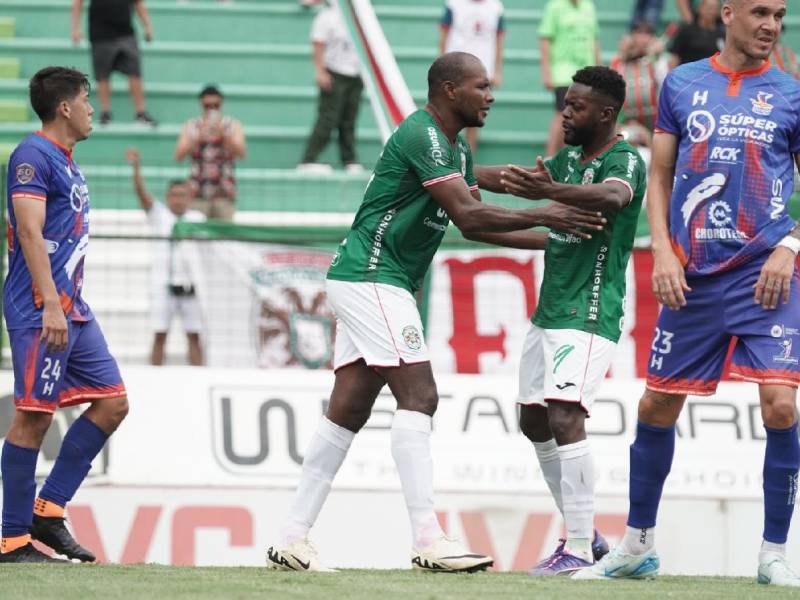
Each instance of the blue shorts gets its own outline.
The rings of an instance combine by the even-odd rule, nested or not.
[[[85,322],[68,322],[68,345],[66,351],[54,352],[48,350],[45,343],[40,341],[41,329],[9,330],[14,376],[14,402],[18,410],[53,413],[58,406],[68,406],[91,401],[126,396],[126,391],[116,361],[111,355],[104,337],[95,319]]]
[[[778,384],[796,388],[800,382],[800,290],[797,271],[792,279],[789,304],[778,303],[776,310],[766,310],[754,302],[754,286],[765,261],[758,260],[721,274],[686,280],[692,292],[686,294],[687,305],[676,311],[662,307],[655,330],[648,366],[647,388],[654,391],[675,394],[710,395],[714,393],[721,376],[732,339],[735,339],[731,362],[730,378],[762,384]]]

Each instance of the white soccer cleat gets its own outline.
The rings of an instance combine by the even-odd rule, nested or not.
[[[609,579],[651,579],[657,576],[660,565],[660,561],[654,548],[640,555],[624,554],[618,547],[613,549],[598,562],[591,566],[577,571],[572,575],[572,579],[586,580]]]
[[[791,570],[785,557],[776,553],[768,553],[759,565],[757,580],[759,584],[795,587],[800,587],[800,577]]]
[[[317,550],[308,539],[302,539],[284,547],[270,546],[267,551],[267,556],[266,560],[267,568],[273,570],[287,571],[326,572],[331,573],[337,570],[329,568],[322,565],[319,560]]]
[[[434,572],[474,572],[486,570],[493,565],[492,557],[470,552],[460,541],[442,536],[429,546],[421,550],[414,549],[411,556],[412,568]]]

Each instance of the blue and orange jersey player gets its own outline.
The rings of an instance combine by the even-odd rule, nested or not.
[[[800,164],[800,86],[790,75],[771,64],[768,58],[777,42],[787,7],[785,0],[724,0],[721,15],[727,31],[724,50],[708,59],[682,65],[670,73],[662,86],[648,193],[648,210],[654,259],[653,292],[663,306],[654,333],[645,392],[639,404],[639,423],[630,455],[630,508],[627,531],[620,547],[590,570],[590,575],[643,577],[657,573],[659,562],[652,540],[662,488],[671,466],[675,443],[675,424],[688,394],[713,395],[732,343],[731,377],[758,384],[766,441],[763,478],[765,516],[757,579],[762,584],[800,586],[786,559],[786,543],[795,501],[800,454],[795,398],[800,376],[800,290],[795,263],[800,246],[800,227],[789,216],[786,207],[793,190],[793,169]]]
[[[8,165],[9,270],[4,289],[4,310],[10,341],[14,374],[15,417],[5,439],[0,460],[3,484],[2,531],[0,562],[16,563],[53,561],[31,544],[32,539],[51,547],[56,554],[88,562],[96,560],[92,552],[78,545],[64,525],[64,510],[90,469],[92,461],[127,414],[126,391],[116,362],[109,352],[102,332],[82,294],[84,260],[89,242],[89,194],[87,184],[72,156],[74,145],[88,137],[92,128],[92,113],[87,76],[77,70],[49,66],[36,73],[30,81],[30,102],[42,122],[41,130],[29,135],[14,149]],[[57,407],[91,403],[65,434],[57,459],[37,498],[34,475],[39,449]]]

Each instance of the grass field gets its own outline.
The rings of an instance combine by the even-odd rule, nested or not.
[[[493,598],[549,598],[569,600],[696,598],[717,598],[729,600],[759,598],[800,598],[800,589],[760,586],[751,578],[663,577],[654,581],[592,582],[574,582],[567,579],[534,580],[522,573],[489,573],[473,575],[446,575],[404,571],[348,570],[335,574],[315,574],[277,573],[258,568],[204,568],[145,565],[121,566],[114,565],[16,566],[2,565],[0,569],[0,597],[16,600],[86,600],[96,598],[104,600],[162,600],[183,599],[212,600],[265,599],[410,600],[465,600]]]

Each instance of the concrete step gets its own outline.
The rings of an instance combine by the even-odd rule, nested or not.
[[[316,116],[318,89],[312,85],[298,86],[266,85],[230,85],[223,88],[225,96],[225,112],[241,120],[245,126],[279,122],[284,125],[310,128]],[[550,120],[553,110],[553,97],[549,92],[532,93],[512,92],[502,89],[495,92],[496,100],[486,126],[487,130],[537,130]],[[147,85],[147,109],[159,119],[174,122],[182,122],[198,114],[197,94],[201,86],[191,83],[174,83],[154,82]],[[115,75],[112,79],[112,112],[122,122],[130,120],[134,112],[124,79]],[[28,80],[0,80],[0,98],[16,98],[19,103],[27,94]],[[366,128],[376,128],[368,98],[364,95],[357,125]],[[411,93],[419,107],[425,104],[427,91],[419,87]]]
[[[146,82],[155,81],[192,83],[199,86],[210,80],[222,84],[256,84],[274,82],[290,86],[307,85],[314,80],[307,44],[194,43],[190,42],[154,42],[143,49],[143,72]],[[28,78],[39,69],[50,64],[69,64],[90,73],[88,45],[84,42],[75,47],[65,38],[17,38],[9,40],[0,40],[0,57],[19,58],[23,78]],[[543,91],[540,79],[539,50],[531,49],[507,49],[504,72],[504,90],[527,93]],[[427,71],[436,54],[435,45],[395,47],[395,55],[406,80],[415,90],[426,81]],[[604,60],[608,61],[614,52],[604,52]]]

